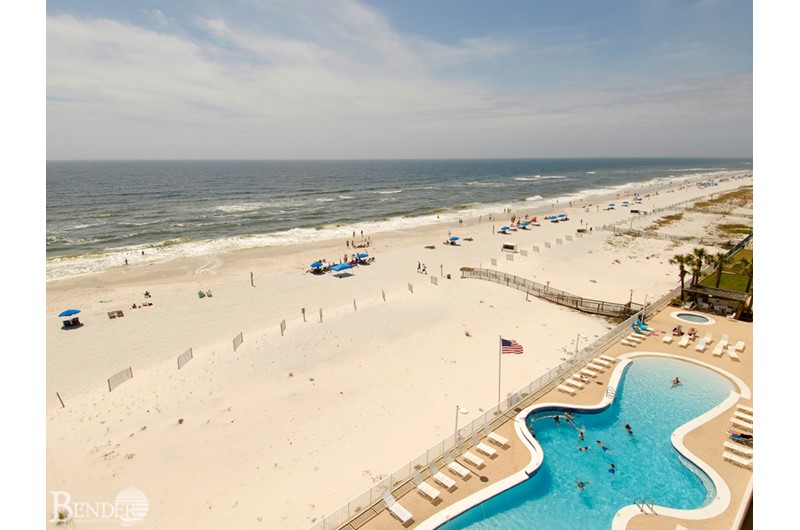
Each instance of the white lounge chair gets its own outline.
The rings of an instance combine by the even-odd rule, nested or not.
[[[740,404],[737,404],[737,409],[738,409],[744,412],[748,413],[752,415],[753,411],[753,408],[751,407]]]
[[[690,337],[688,334],[684,334],[681,339],[679,343],[680,347],[684,348],[688,347],[690,339]]]
[[[490,457],[494,457],[497,453],[495,449],[489,446],[482,442],[480,442],[474,447],[480,452]]]
[[[739,352],[743,352],[743,351],[745,347],[745,342],[740,340],[735,344],[734,349]]]
[[[398,519],[404,524],[410,521],[413,517],[409,511],[397,502],[393,495],[388,490],[383,494],[383,499],[386,504],[387,509]]]
[[[462,456],[465,460],[479,469],[485,464],[484,460],[478,456],[474,454],[469,451],[465,451]]]
[[[753,424],[746,422],[734,417],[729,420],[731,424],[737,427],[742,431],[753,432]]]
[[[729,339],[730,338],[729,334],[724,334],[721,339],[720,342],[723,346],[724,347],[728,345]]]
[[[733,416],[739,420],[747,422],[751,424],[753,423],[753,417],[752,415],[742,411],[738,410],[734,412]]]
[[[606,366],[599,364],[594,361],[593,361],[587,365],[587,369],[593,370],[600,373],[604,373],[607,368]]]
[[[494,432],[490,432],[487,437],[490,441],[495,443],[501,447],[506,447],[504,446],[510,445],[508,439]]]
[[[599,374],[596,372],[585,368],[579,371],[579,373],[583,374],[591,378],[596,378]]]
[[[673,337],[671,334],[667,334],[662,338],[662,342],[669,344],[671,344],[673,341]]]
[[[748,457],[753,457],[753,448],[745,445],[726,440],[723,443],[723,447],[724,447],[732,452],[741,454]]]
[[[557,390],[570,395],[574,396],[580,388],[569,386],[565,383],[565,384],[558,385]]]
[[[598,357],[593,360],[591,364],[599,365],[605,368],[610,368],[612,365],[612,363]]]
[[[635,341],[631,340],[630,340],[626,338],[621,341],[621,344],[634,347],[639,345],[639,343]]]
[[[610,363],[614,363],[616,362],[616,358],[605,355],[601,355],[597,358],[610,362]]]
[[[457,462],[453,461],[447,464],[448,468],[459,476],[465,479],[470,476],[471,472],[466,468],[462,465]]]
[[[701,353],[705,351],[707,343],[705,338],[704,338],[699,341],[699,342],[695,348],[696,351],[701,352]]]
[[[740,361],[739,355],[738,354],[735,349],[732,345],[728,345],[727,349],[727,353],[732,360],[736,361]]]
[[[583,380],[572,377],[564,382],[564,385],[572,387],[576,389],[581,389],[585,386],[585,382]]]
[[[751,469],[753,460],[752,458],[746,458],[738,455],[729,451],[724,451],[723,456],[724,460],[728,461],[745,468]]]
[[[453,489],[456,485],[455,481],[440,471],[433,475],[433,479],[447,490],[449,491]]]
[[[706,340],[707,345],[712,343],[713,341],[713,336],[712,332],[707,332],[703,338],[704,339]]]
[[[421,492],[432,501],[436,500],[440,496],[440,492],[435,488],[429,484],[423,481],[416,485],[417,489]]]
[[[627,336],[626,339],[632,341],[636,341],[634,342],[640,343],[645,340],[646,336],[633,333]]]

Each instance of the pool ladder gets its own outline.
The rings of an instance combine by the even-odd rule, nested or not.
[[[616,393],[615,388],[609,386],[606,391],[606,396],[611,398],[614,399]]]
[[[632,502],[639,508],[642,513],[646,514],[650,513],[651,514],[657,515],[654,509],[654,500],[643,497],[632,500],[634,501]]]

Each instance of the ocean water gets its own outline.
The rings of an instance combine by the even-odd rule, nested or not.
[[[48,161],[46,181],[46,269],[48,281],[122,267],[126,258],[136,256],[138,263],[225,252],[233,249],[298,243],[377,232],[475,216],[511,206],[531,212],[550,210],[555,202],[564,203],[597,194],[619,192],[633,188],[642,193],[677,180],[715,178],[733,171],[752,171],[752,159],[495,159],[489,160],[319,161]]]

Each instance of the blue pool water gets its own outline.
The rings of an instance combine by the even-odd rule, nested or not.
[[[627,367],[620,383],[614,403],[603,412],[592,414],[572,410],[574,427],[563,420],[567,408],[534,412],[527,419],[544,451],[544,461],[537,473],[524,482],[473,508],[441,526],[439,530],[478,529],[610,529],[615,512],[640,497],[646,497],[657,505],[680,509],[697,509],[709,503],[715,496],[714,486],[704,473],[680,456],[671,444],[670,437],[677,428],[721,403],[734,388],[727,379],[703,367],[671,359],[657,358],[639,358]],[[587,483],[584,492],[576,489],[576,478]],[[677,375],[683,384],[672,389],[671,382]],[[627,422],[633,428],[633,438],[623,428]],[[585,429],[583,443],[578,438],[578,428]],[[596,441],[601,440],[609,450],[604,452]],[[614,475],[608,471],[612,463],[617,467]],[[552,416],[562,416],[558,426]],[[578,447],[589,447],[588,451],[580,452]]]
[[[678,313],[676,316],[681,319],[687,321],[695,323],[708,323],[710,319],[702,315],[697,314],[693,313]]]

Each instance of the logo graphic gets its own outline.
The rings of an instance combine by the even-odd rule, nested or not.
[[[106,501],[92,502],[73,500],[67,491],[51,491],[53,498],[53,515],[49,522],[62,523],[74,521],[79,521],[83,523],[96,522],[110,523],[117,520],[123,527],[132,526],[142,521],[149,511],[149,502],[144,493],[135,488],[129,487],[119,492],[113,502]]]

